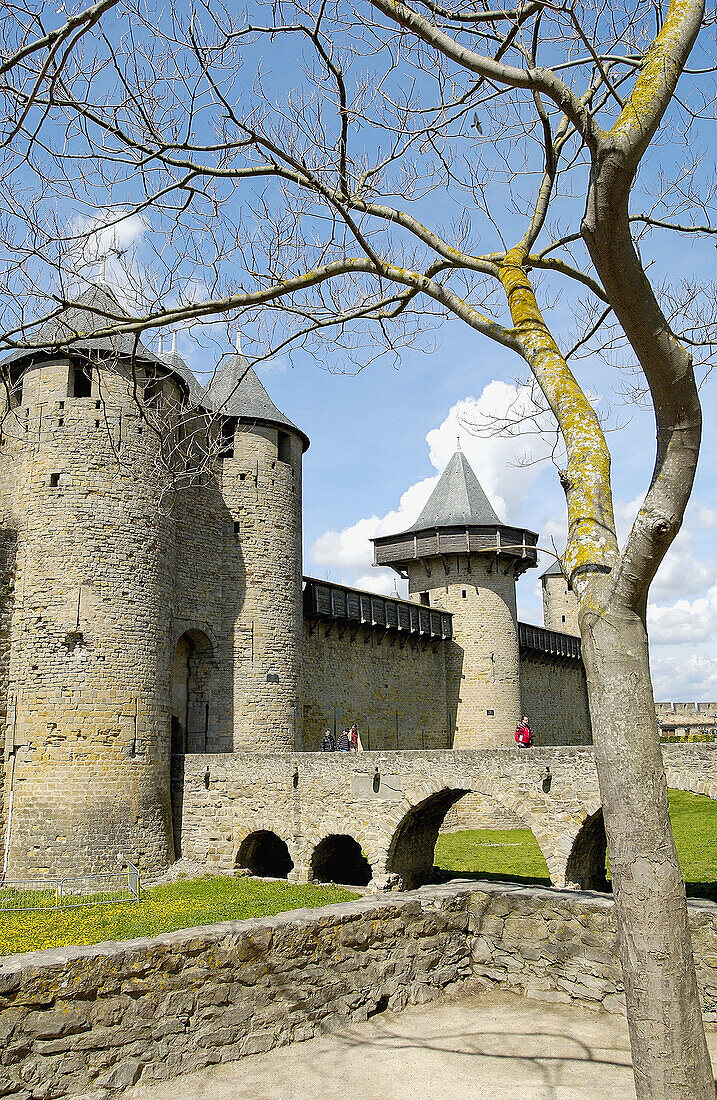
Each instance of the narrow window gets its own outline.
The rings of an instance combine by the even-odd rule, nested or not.
[[[16,369],[15,371],[11,370],[9,380],[9,407],[12,409],[17,408],[22,405],[23,399],[23,384],[24,374]]]
[[[428,592],[421,592],[419,596],[420,603],[425,606],[430,606],[430,598]]]
[[[222,419],[220,427],[220,456],[223,458],[234,458],[235,454],[235,437],[237,422],[236,417],[226,417]]]
[[[62,417],[58,419],[58,425],[59,427],[63,427],[65,422],[63,417],[62,419]]]
[[[50,487],[59,487],[60,483],[60,478],[61,474],[59,472],[55,472],[50,474]]]
[[[289,464],[291,463],[291,443],[290,434],[279,430],[278,435],[278,449],[277,456],[280,461]]]
[[[565,623],[566,620],[566,616],[564,614],[561,618],[563,623]]]
[[[92,367],[89,365],[77,365],[72,368],[71,385],[71,396],[75,398],[84,398],[91,397],[92,393]]]
[[[234,534],[239,534],[240,532],[240,522],[238,521],[234,521],[233,526]]]
[[[461,595],[463,599],[466,599],[467,597],[467,591],[466,589],[462,589]]]
[[[162,387],[163,383],[162,378],[152,375],[146,374],[143,386],[143,400],[145,405],[150,408],[157,408],[162,394]]]

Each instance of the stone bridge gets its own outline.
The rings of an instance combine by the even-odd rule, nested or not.
[[[186,755],[173,783],[175,846],[180,854],[218,868],[246,867],[258,874],[287,876],[294,881],[372,882],[378,887],[394,884],[413,889],[430,877],[435,841],[448,810],[469,791],[508,809],[533,831],[556,887],[574,884],[589,890],[605,887],[605,834],[593,752],[590,747],[551,748],[450,751],[380,751],[355,755],[310,753],[268,754],[247,753]],[[717,744],[664,745],[663,749],[669,786],[717,799]]]

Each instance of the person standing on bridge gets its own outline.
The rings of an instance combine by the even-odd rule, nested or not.
[[[336,743],[336,752],[345,752],[347,753],[351,751],[350,738],[347,730],[343,729],[337,736]]]
[[[519,748],[530,748],[533,744],[533,732],[528,722],[528,718],[524,716],[521,721],[517,726],[514,736],[515,741]]]
[[[336,749],[336,741],[334,733],[329,729],[327,729],[322,737],[321,746],[321,752],[334,752]]]
[[[353,724],[350,729],[349,733],[349,737],[351,745],[351,750],[355,752],[363,752],[363,748],[358,730],[355,724]]]

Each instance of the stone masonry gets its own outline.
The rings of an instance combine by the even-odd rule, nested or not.
[[[430,879],[436,838],[447,813],[467,793],[491,799],[532,830],[544,856],[553,886],[572,884],[588,888],[604,887],[605,839],[593,751],[590,747],[517,750],[366,752],[360,755],[303,753],[277,755],[245,753],[188,756],[184,776],[182,820],[182,853],[211,867],[229,869],[241,864],[242,845],[249,837],[270,834],[286,845],[293,880],[306,881],[316,876],[315,852],[331,838],[351,838],[365,855],[377,888],[391,883],[414,889]],[[665,745],[664,754],[669,786],[717,798],[717,745]]]
[[[45,1100],[81,1094],[93,1100],[105,1100],[138,1081],[150,1082],[311,1037],[327,1026],[336,1027],[412,1003],[425,1003],[447,993],[497,986],[543,1000],[573,1002],[616,1013],[625,1011],[612,900],[594,895],[461,882],[396,896],[367,897],[327,908],[185,930],[147,939],[7,957],[0,962],[0,1091],[14,1100]],[[717,1020],[717,907],[710,903],[690,903],[689,912],[703,1011],[707,1021]]]

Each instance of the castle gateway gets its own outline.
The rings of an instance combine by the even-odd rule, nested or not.
[[[274,405],[243,355],[225,356],[203,389],[177,353],[155,353],[131,336],[101,337],[102,328],[128,316],[106,287],[86,292],[79,308],[61,311],[5,363],[11,374],[0,437],[0,720],[4,732],[2,829],[5,871],[12,874],[114,869],[119,852],[147,871],[165,866],[174,859],[186,754],[284,753],[317,751],[323,730],[357,722],[368,750],[506,748],[521,712],[529,714],[543,746],[590,743],[590,727],[574,606],[559,568],[542,577],[547,629],[517,622],[515,581],[537,562],[537,534],[501,523],[462,453],[455,453],[422,513],[408,530],[375,540],[375,558],[409,579],[407,602],[301,577],[301,460],[309,439]]]

